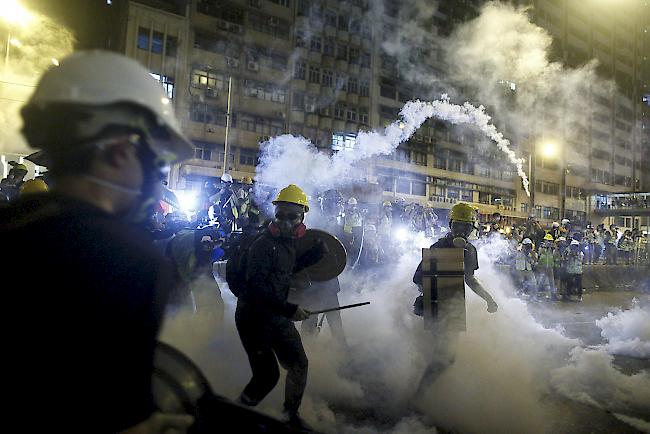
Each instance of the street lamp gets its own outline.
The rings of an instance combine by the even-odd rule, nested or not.
[[[12,37],[11,28],[16,26],[25,27],[33,20],[34,16],[23,6],[16,0],[5,0],[0,10],[0,19],[5,22],[8,26],[5,59],[5,71],[8,67],[10,48],[11,46],[18,47],[21,45],[19,40]]]

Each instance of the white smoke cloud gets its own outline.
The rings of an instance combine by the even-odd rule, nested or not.
[[[619,310],[615,313],[610,312],[607,316],[597,321],[596,325],[602,329],[601,333],[602,337],[608,340],[606,347],[607,351],[611,354],[624,355],[639,358],[650,358],[650,309],[642,309],[641,305],[637,301],[631,309],[623,311]]]

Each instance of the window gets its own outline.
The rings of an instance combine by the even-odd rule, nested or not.
[[[166,41],[165,55],[169,57],[176,57],[177,53],[178,44],[178,40],[177,37],[173,36],[167,36]]]
[[[441,169],[446,170],[446,159],[442,157],[438,156],[434,156],[434,167],[438,169]]]
[[[146,28],[140,27],[139,26],[138,33],[138,48],[141,49],[145,50],[149,50],[149,40],[150,30]]]
[[[210,149],[198,148],[195,148],[195,154],[194,158],[196,159],[207,160],[211,160],[212,153]]]
[[[350,48],[349,53],[349,63],[354,64],[359,64],[360,62],[360,50],[357,48]]]
[[[324,15],[325,19],[325,24],[332,27],[336,27],[337,25],[337,17],[338,19],[336,12],[335,12],[331,10],[326,10]]]
[[[361,56],[361,66],[366,68],[370,68],[370,53],[366,52],[363,52]]]
[[[322,38],[319,36],[312,36],[310,40],[310,50],[314,52],[321,52],[322,46]]]
[[[368,125],[369,123],[368,108],[366,107],[360,107],[359,110],[359,121],[360,123]]]
[[[347,121],[354,122],[358,121],[357,120],[357,114],[356,107],[350,106],[348,106],[347,109]]]
[[[415,151],[411,151],[411,162],[417,165],[426,166],[427,162],[427,154],[423,152]]]
[[[546,194],[555,195],[559,195],[559,184],[538,180],[535,183],[535,191]]]
[[[337,49],[336,56],[337,60],[347,60],[348,58],[348,47],[347,45],[342,43],[338,43],[337,45]]]
[[[355,134],[345,133],[332,134],[332,149],[335,151],[350,150],[354,149],[356,142],[356,138]]]
[[[277,87],[271,83],[252,80],[244,80],[244,93],[245,96],[273,102],[284,103],[286,98],[286,88]]]
[[[410,194],[415,195],[422,196],[426,196],[426,184],[421,182],[413,182],[411,183],[412,193]]]
[[[256,166],[257,162],[257,153],[255,150],[243,149],[244,148],[240,149],[240,157],[239,161],[241,165],[254,166]]]
[[[175,83],[173,77],[166,76],[153,73],[150,73],[151,76],[157,80],[162,84],[166,94],[167,98],[171,100],[174,96],[174,87]]]
[[[152,35],[151,44],[151,52],[158,54],[162,54],[163,50],[163,41],[164,37],[163,33],[155,31],[154,31]]]
[[[347,92],[350,93],[357,94],[358,92],[358,79],[356,78],[351,78],[348,80],[347,87]]]
[[[337,73],[336,78],[336,88],[337,90],[341,90],[345,89],[347,79],[345,75]]]
[[[322,73],[322,82],[323,86],[329,87],[333,87],[333,78],[334,76],[332,71],[324,69]]]
[[[360,87],[359,92],[360,96],[367,97],[369,96],[369,81],[364,79],[363,78],[360,82]]]
[[[326,38],[324,42],[323,50],[323,54],[327,56],[333,57],[335,56],[336,44],[335,40],[332,38]]]
[[[297,79],[305,80],[306,72],[306,67],[305,63],[299,61],[295,63],[294,68],[294,78]]]
[[[343,15],[339,15],[338,18],[338,30],[345,31],[349,30],[348,29],[349,24],[347,16]]]
[[[287,8],[290,6],[290,0],[268,0],[271,2]]]
[[[193,87],[202,87],[212,89],[223,89],[225,86],[225,79],[223,74],[212,71],[208,71],[195,69],[192,73],[192,77],[191,82]]]
[[[396,94],[397,92],[395,87],[390,83],[386,83],[386,82],[381,84],[380,89],[380,95],[387,98],[392,99],[396,99]]]
[[[296,110],[304,111],[305,99],[305,94],[302,92],[294,92],[293,97],[292,103],[292,107],[295,111]]]
[[[250,26],[253,30],[283,39],[288,40],[290,35],[290,26],[287,21],[277,17],[253,11],[248,12]]]
[[[226,122],[226,116],[225,109],[211,105],[200,103],[190,105],[190,119],[195,122],[225,126]],[[233,120],[232,124],[234,128],[235,123],[234,120],[235,118],[233,114]]]
[[[320,68],[313,66],[309,66],[309,82],[312,83],[320,83],[320,79],[321,75],[320,72]]]
[[[296,47],[300,47],[305,48],[307,44],[305,36],[305,32],[302,30],[297,30],[296,33],[296,44],[295,42]]]
[[[338,119],[345,119],[346,113],[346,108],[345,104],[341,103],[337,103],[335,106],[334,113],[334,117]]]

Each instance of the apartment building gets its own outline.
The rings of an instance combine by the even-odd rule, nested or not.
[[[172,0],[128,0],[124,52],[145,64],[166,88],[186,132],[197,147],[195,158],[173,169],[170,186],[179,189],[197,189],[206,179],[217,178],[226,171],[237,177],[253,175],[259,152],[259,142],[283,133],[303,135],[324,152],[339,152],[353,146],[356,131],[381,127],[394,120],[405,101],[418,96],[416,90],[403,79],[397,63],[381,49],[381,43],[400,14],[400,2],[385,1],[380,24],[368,20],[369,0],[248,0],[179,2]],[[647,108],[638,97],[647,77],[647,34],[640,14],[627,14],[623,8],[609,15],[597,1],[593,8],[580,9],[577,2],[562,0],[534,0],[535,21],[555,35],[554,54],[570,65],[578,65],[594,56],[601,60],[602,73],[613,77],[620,84],[625,97],[602,95],[596,89],[584,98],[587,104],[598,109],[581,143],[567,143],[565,155],[558,160],[534,159],[534,205],[525,194],[513,167],[503,162],[498,152],[479,147],[479,134],[434,120],[429,121],[391,156],[375,159],[364,168],[368,182],[380,185],[385,198],[402,196],[411,201],[432,202],[436,208],[450,208],[456,200],[475,203],[484,217],[498,210],[509,220],[528,217],[529,212],[548,222],[562,218],[586,219],[593,207],[592,198],[601,193],[637,190],[648,183],[647,131],[637,127],[647,118]],[[467,0],[441,3],[431,30],[447,35],[456,23],[477,15],[481,0]],[[225,146],[228,98],[230,103],[227,156]],[[433,60],[431,68],[442,67]]]

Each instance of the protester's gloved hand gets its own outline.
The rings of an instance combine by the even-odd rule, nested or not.
[[[310,312],[309,311],[298,306],[295,313],[294,314],[291,319],[294,321],[301,321],[305,320],[310,316]]]
[[[188,429],[194,422],[194,417],[186,414],[174,414],[155,412],[147,419],[134,426],[123,431],[119,434],[167,434],[171,433],[178,434],[182,434],[186,433]]]
[[[498,308],[498,306],[496,302],[488,302],[488,305],[487,310],[489,313],[493,313],[497,312]]]

